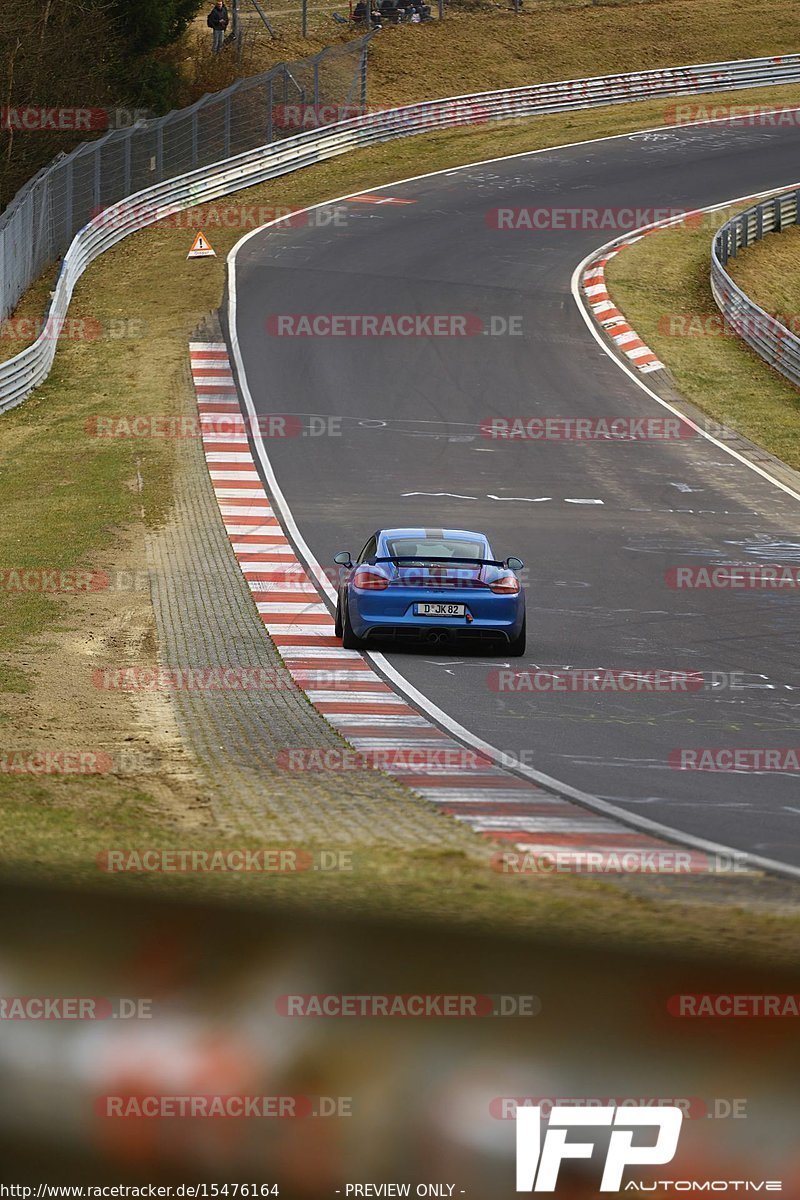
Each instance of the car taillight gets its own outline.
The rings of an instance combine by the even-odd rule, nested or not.
[[[366,567],[361,567],[355,573],[352,581],[354,586],[362,590],[382,590],[388,588],[389,584],[389,580],[386,576],[379,572]]]
[[[520,593],[520,584],[518,578],[512,573],[500,577],[494,581],[490,583],[490,590],[495,593],[508,595]]]

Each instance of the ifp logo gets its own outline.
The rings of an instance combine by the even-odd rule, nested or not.
[[[621,1189],[623,1172],[627,1166],[658,1165],[669,1163],[673,1158],[677,1148],[683,1114],[681,1109],[674,1106],[640,1109],[612,1105],[599,1107],[553,1106],[543,1142],[541,1134],[541,1109],[537,1107],[519,1107],[516,1114],[517,1192],[555,1192],[561,1162],[566,1159],[587,1159],[592,1157],[594,1144],[586,1141],[567,1142],[567,1133],[573,1127],[611,1127],[600,1192],[617,1192]],[[647,1145],[633,1145],[635,1131],[648,1127],[658,1131],[654,1143]]]

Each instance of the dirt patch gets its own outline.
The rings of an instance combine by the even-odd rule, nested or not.
[[[72,805],[80,802],[76,781],[83,784],[87,800],[110,799],[119,787],[145,795],[150,814],[175,830],[202,830],[212,825],[205,789],[182,743],[168,695],[162,692],[113,692],[99,685],[109,664],[157,665],[155,622],[147,579],[146,528],[138,525],[121,532],[113,554],[104,554],[102,575],[110,578],[111,587],[77,594],[70,598],[68,621],[54,622],[45,634],[7,656],[8,667],[28,681],[25,693],[6,691],[0,695],[0,739],[3,755],[14,755],[12,766],[27,761],[31,774],[10,773],[2,779],[5,794],[24,794],[29,786],[50,788]],[[53,775],[37,776],[37,765],[45,756]],[[80,767],[75,760],[78,754],[83,756]]]

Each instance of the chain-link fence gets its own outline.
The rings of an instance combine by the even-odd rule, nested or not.
[[[327,38],[345,30],[410,23],[411,10],[384,11],[381,21],[368,26],[366,20],[355,26],[351,21],[358,0],[237,0],[239,53],[246,58],[268,48],[274,38],[284,34]],[[427,10],[425,14],[426,19],[440,19],[444,17],[444,0],[423,0]],[[500,0],[496,7],[507,8],[515,0]],[[489,0],[475,0],[477,4],[486,5]],[[380,0],[376,0],[376,5],[380,8]]]
[[[113,131],[54,160],[19,192],[0,218],[0,319],[7,317],[35,278],[65,254],[75,234],[103,209],[146,188],[298,132],[297,122],[285,119],[288,111],[318,111],[320,106],[341,106],[345,111],[363,109],[366,102],[367,37],[323,50],[313,58],[279,64],[264,74],[241,80],[221,92],[204,97],[188,108],[174,111],[162,118],[139,123],[128,129]]]

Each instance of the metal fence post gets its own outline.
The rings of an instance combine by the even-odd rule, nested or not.
[[[722,236],[718,236],[716,240],[715,246],[717,254],[724,266],[727,261],[728,256],[727,251],[727,237]]]
[[[6,230],[2,229],[0,232],[0,319],[4,319],[8,314],[11,309],[8,298],[10,293],[10,289],[8,285],[5,252]]]
[[[124,144],[123,159],[124,188],[126,195],[132,191],[132,147],[134,132],[132,127],[126,133]]]
[[[360,105],[362,112],[366,112],[367,108],[368,61],[369,45],[369,38],[366,38],[361,53],[359,68],[360,80]]]
[[[308,30],[308,0],[302,0],[302,36],[306,39]]]
[[[73,235],[73,225],[74,221],[73,214],[74,183],[73,168],[73,158],[70,156],[66,164],[65,195],[65,233],[67,238],[71,239]]]
[[[93,156],[93,209],[95,213],[101,208],[101,159],[99,147],[96,147]]]
[[[38,219],[33,251],[37,275],[50,259],[50,224],[49,220],[50,202],[50,176],[44,176],[39,184],[32,194],[35,202],[38,196]]]

